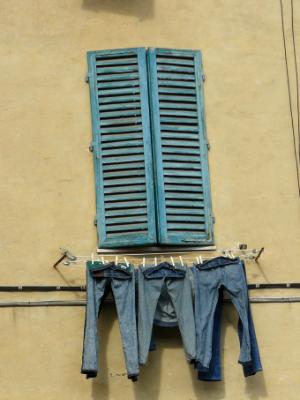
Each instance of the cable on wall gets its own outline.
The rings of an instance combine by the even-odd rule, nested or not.
[[[298,66],[297,58],[296,43],[295,39],[294,18],[294,0],[291,0],[291,18],[292,36],[293,44],[294,64],[295,68],[296,88],[296,94],[297,114],[297,122],[298,142],[298,150],[299,164],[300,162],[300,117],[299,96],[299,87]]]
[[[282,34],[284,50],[285,62],[286,73],[287,79],[288,93],[289,101],[289,105],[291,120],[293,138],[294,154],[296,166],[298,194],[300,198],[300,185],[299,166],[299,162],[297,154],[297,149],[295,127],[292,106],[291,86],[290,81],[290,76],[288,64],[287,51],[285,29],[284,17],[283,6],[283,0],[280,0],[281,23],[282,29]],[[298,129],[298,138],[300,143],[299,118],[299,104],[298,81],[298,76],[297,61],[294,30],[294,25],[293,0],[291,0],[291,14],[292,26],[293,48],[296,76],[297,90],[296,88],[297,94],[297,110],[298,112],[297,117],[298,125],[297,123]],[[300,151],[299,154],[300,157]]]

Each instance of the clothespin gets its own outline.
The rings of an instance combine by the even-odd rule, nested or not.
[[[171,258],[171,262],[173,266],[174,268],[175,266],[175,265],[173,257],[171,255],[170,260]]]
[[[142,262],[144,268],[145,266],[145,257],[143,257],[143,261]]]
[[[127,257],[124,257],[125,263],[128,268],[129,264],[126,258]]]
[[[115,261],[116,266],[118,263],[118,256],[116,254]]]
[[[183,263],[183,259],[182,256],[179,256],[180,262],[182,267],[184,265]]]
[[[105,264],[105,261],[103,256],[101,256],[102,265],[103,264]]]
[[[157,266],[157,256],[156,258],[155,256],[154,261],[155,266]]]
[[[94,263],[94,254],[92,251],[91,256],[91,260],[93,266]]]
[[[203,260],[201,255],[200,254],[199,259],[200,263],[203,264]]]
[[[200,260],[199,257],[196,257],[196,260],[197,264],[200,264]]]

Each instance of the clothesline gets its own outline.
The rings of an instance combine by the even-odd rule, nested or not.
[[[193,256],[175,253],[168,253],[164,254],[160,253],[146,254],[143,253],[139,254],[132,254],[128,253],[115,255],[116,254],[106,254],[102,255],[93,253],[89,255],[75,255],[65,249],[61,249],[62,253],[62,257],[53,265],[54,269],[61,261],[65,265],[71,265],[84,264],[88,261],[95,262],[100,262],[104,263],[108,262],[123,263],[129,266],[129,257],[137,260],[139,265],[151,264],[156,265],[160,262],[164,261],[168,261],[173,265],[177,264],[184,265],[190,265],[199,264],[205,261],[213,259],[218,255],[221,255],[232,259],[238,257],[244,260],[253,261],[257,262],[259,258],[264,250],[264,246],[263,248],[257,249],[238,248],[232,249],[226,249],[215,252],[218,254],[213,256],[208,256],[200,254]]]

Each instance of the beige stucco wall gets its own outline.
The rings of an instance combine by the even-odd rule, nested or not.
[[[88,150],[91,137],[90,111],[88,85],[84,82],[86,70],[86,50],[142,46],[202,49],[206,77],[205,90],[207,129],[211,145],[210,160],[213,206],[216,219],[215,232],[217,248],[231,247],[239,241],[254,247],[266,246],[259,265],[248,263],[249,282],[278,282],[300,281],[300,204],[297,191],[282,42],[279,1],[271,0],[184,0],[55,0],[48,2],[37,0],[0,0],[0,69],[1,91],[0,101],[1,153],[0,177],[1,237],[1,285],[38,284],[47,285],[84,284],[84,267],[70,268],[61,266],[58,273],[50,267],[58,255],[58,246],[64,246],[79,254],[87,254],[96,249],[94,186],[92,158]],[[297,400],[300,392],[300,304],[282,304],[252,305],[265,372],[245,380],[238,364],[238,341],[235,329],[236,317],[230,304],[224,308],[224,383],[203,383],[196,381],[194,371],[186,364],[178,336],[173,332],[159,331],[159,350],[151,355],[138,383],[134,385],[122,375],[125,371],[115,310],[110,306],[105,307],[101,330],[102,336],[101,373],[95,381],[85,380],[80,371],[84,307],[36,308],[0,308],[0,400],[70,399],[90,400],[125,399],[148,400],[248,399]],[[18,294],[1,293],[0,300],[57,300],[85,298],[83,294],[70,293]],[[295,4],[296,41],[300,44],[300,6]],[[257,292],[250,295],[297,295],[296,291]]]

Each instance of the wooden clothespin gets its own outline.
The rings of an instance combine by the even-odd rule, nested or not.
[[[171,255],[170,260],[171,258],[171,262],[173,266],[174,268],[175,266],[175,265],[173,257]]]
[[[129,264],[126,258],[127,257],[124,257],[125,263],[128,268]]]
[[[143,259],[142,264],[144,268],[145,266],[145,257],[143,257]]]
[[[91,260],[93,266],[94,263],[94,254],[92,251],[91,256]]]
[[[182,256],[179,256],[180,262],[182,267],[183,265],[184,267],[183,260]]]
[[[157,256],[156,258],[155,256],[154,261],[155,266],[157,266]]]

